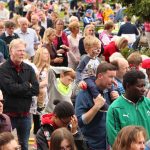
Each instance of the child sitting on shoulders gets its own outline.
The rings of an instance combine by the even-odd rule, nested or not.
[[[88,88],[91,92],[94,99],[98,99],[102,100],[106,101],[105,100],[101,95],[99,92],[95,83],[96,77],[97,68],[100,63],[99,55],[101,51],[101,43],[99,39],[93,36],[86,36],[84,40],[84,46],[87,53],[83,59],[80,62],[77,68],[76,73],[77,71],[76,77],[76,81],[78,84],[80,88],[84,89]],[[104,107],[101,108],[101,111],[107,111],[107,106],[105,103]]]

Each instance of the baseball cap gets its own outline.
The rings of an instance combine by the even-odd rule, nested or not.
[[[88,9],[87,8],[86,13],[92,14],[93,13],[92,9]]]

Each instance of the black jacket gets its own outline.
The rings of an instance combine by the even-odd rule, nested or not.
[[[18,34],[15,33],[14,32],[12,36],[6,36],[5,31],[0,37],[3,41],[5,41],[8,46],[12,40],[19,38]]]
[[[9,113],[13,112],[18,113],[25,112],[29,112],[30,107],[32,99],[32,96],[34,96],[38,95],[39,89],[39,85],[34,71],[32,67],[25,63],[22,63],[22,70],[18,73],[15,68],[12,64],[11,60],[7,60],[5,63],[0,66],[0,86],[3,94],[4,100],[4,112],[8,112]]]
[[[49,146],[48,143],[50,142],[50,138],[53,131],[55,130],[52,125],[46,124],[42,126],[37,133],[36,137],[37,143],[37,150],[49,150]],[[77,147],[78,150],[87,150],[87,146],[86,142],[83,137],[83,136],[79,130],[78,133],[77,132],[74,136],[73,134],[75,142],[75,143]]]

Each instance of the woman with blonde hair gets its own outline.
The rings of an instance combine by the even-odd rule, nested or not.
[[[91,24],[87,25],[86,26],[84,29],[83,38],[82,37],[79,41],[79,51],[81,56],[85,54],[87,54],[85,50],[84,43],[83,42],[85,37],[89,35],[94,36],[95,36],[95,26]]]
[[[48,76],[48,71],[50,67],[50,58],[49,53],[47,49],[43,47],[40,48],[39,47],[35,54],[34,59],[34,63],[36,66],[38,70],[39,89],[39,94],[37,98],[37,111],[40,112],[44,109],[46,103],[47,95]],[[33,115],[34,127],[34,133],[35,135],[40,127],[40,116],[39,114],[35,114]]]
[[[48,81],[48,71],[50,67],[50,57],[47,49],[43,47],[42,47],[38,49],[35,54],[34,59],[34,63],[36,66],[38,70],[38,76],[40,88],[39,91],[38,99],[38,103],[37,103],[39,108],[43,108],[44,106],[46,96],[46,92]]]
[[[119,52],[123,49],[128,46],[128,40],[124,37],[119,37],[117,38],[113,41],[108,44],[108,45],[104,47],[104,51],[103,55],[104,55],[106,61],[109,62],[109,58],[113,53],[118,52]]]
[[[63,58],[59,56],[62,56],[61,52],[64,50],[60,49],[58,51],[55,47],[53,42],[56,36],[56,32],[55,29],[51,28],[47,28],[44,33],[43,41],[43,45],[42,46],[46,48],[47,48],[48,51],[51,59],[50,64],[53,66],[60,66],[63,61]]]
[[[123,128],[122,128],[118,134],[118,136],[117,136],[113,145],[113,146],[112,150],[144,150],[145,148],[146,137],[146,133],[145,129],[141,126],[127,126]]]
[[[67,36],[69,44],[70,51],[68,53],[68,60],[69,64],[68,62],[69,67],[70,67],[75,70],[80,60],[80,55],[78,45],[79,47],[79,41],[81,37],[78,33],[79,33],[80,25],[80,23],[76,21],[74,21],[69,24],[69,29],[71,32],[71,34]]]

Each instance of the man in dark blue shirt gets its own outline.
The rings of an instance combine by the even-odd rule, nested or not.
[[[112,91],[111,94],[108,89],[110,89],[112,86],[113,81],[114,83],[114,78],[116,75],[116,67],[109,63],[103,63],[99,65],[97,69],[97,73],[95,83],[98,89],[102,96],[101,99],[95,99],[94,101],[91,92],[90,90],[80,91],[76,99],[75,105],[75,109],[76,115],[78,119],[79,126],[88,143],[89,147],[90,150],[107,150],[108,148],[108,146],[106,138],[106,112],[101,112],[100,109],[104,104],[106,100],[109,105],[111,103],[111,99],[112,99],[117,95],[113,95]]]
[[[138,35],[139,33],[135,25],[131,24],[131,18],[127,16],[126,17],[125,24],[121,25],[119,31],[118,32],[118,36],[121,36],[123,34],[133,34]]]

